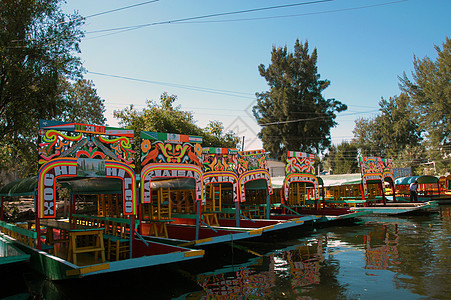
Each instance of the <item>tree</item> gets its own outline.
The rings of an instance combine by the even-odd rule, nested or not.
[[[439,46],[435,46],[437,53],[437,60],[433,61],[428,56],[421,60],[414,56],[414,70],[412,73],[412,81],[408,78],[405,72],[402,77],[399,77],[401,90],[405,92],[410,98],[413,111],[418,119],[420,128],[424,130],[431,145],[447,145],[451,144],[451,50],[451,41],[447,36],[442,50]]]
[[[426,140],[423,144],[428,148],[428,158],[426,163],[434,164],[434,168],[437,173],[443,172],[449,172],[449,162],[451,154],[451,46],[451,41],[447,36],[445,41],[442,46],[442,49],[436,45],[437,59],[434,61],[428,57],[421,59],[414,56],[414,68],[411,81],[404,71],[403,77],[399,77],[401,90],[409,96],[413,114],[418,121],[419,126],[425,133]]]
[[[253,107],[253,113],[259,124],[263,127],[258,135],[262,140],[264,148],[270,152],[271,157],[281,159],[287,151],[300,151],[312,153],[318,153],[330,146],[330,129],[336,125],[336,113],[346,110],[347,106],[334,99],[324,99],[321,93],[331,84],[328,80],[320,80],[320,76],[317,72],[317,52],[316,48],[309,55],[308,42],[301,44],[297,39],[294,48],[294,53],[289,53],[286,47],[273,47],[271,55],[271,64],[266,68],[262,63],[259,67],[260,76],[264,77],[271,89],[267,92],[257,93],[257,105]]]
[[[104,125],[106,120],[104,116],[105,109],[104,104],[104,100],[99,97],[92,82],[87,80],[79,80],[73,83],[61,76],[58,87],[57,103],[59,103],[60,107],[65,106],[61,113],[55,116],[54,119],[69,122],[75,122],[89,124]],[[12,178],[31,176],[36,174],[37,166],[37,147],[36,143],[37,139],[37,127],[34,122],[30,122],[34,127],[30,127],[29,132],[21,134],[6,135],[0,147],[0,164],[7,167],[11,174]]]
[[[59,102],[65,104],[65,108],[57,118],[59,120],[70,122],[75,122],[89,124],[104,125],[106,121],[104,114],[105,111],[104,100],[98,96],[94,84],[91,80],[82,79],[72,83],[63,77],[60,77],[59,90]]]
[[[228,148],[236,148],[239,138],[232,132],[224,133],[222,123],[217,121],[210,121],[209,125],[204,129],[197,126],[192,113],[181,110],[179,106],[174,108],[173,103],[178,99],[176,95],[168,95],[165,91],[160,97],[160,105],[150,100],[146,101],[147,107],[140,111],[136,110],[133,105],[118,111],[114,111],[114,117],[118,119],[120,125],[134,130],[136,139],[135,142],[138,146],[141,142],[140,137],[140,131],[164,132],[199,136],[203,137],[202,145],[206,146]],[[137,150],[137,159],[139,154]]]
[[[356,173],[360,172],[360,171],[357,159],[358,154],[358,150],[355,144],[344,141],[340,144],[336,146],[333,145],[329,148],[329,152],[325,155],[324,159],[325,165],[325,170],[330,170],[334,174],[347,174]]]
[[[54,119],[64,108],[64,104],[58,102],[58,84],[60,76],[75,78],[80,78],[82,70],[80,58],[74,56],[73,52],[79,52],[78,43],[83,35],[80,27],[84,20],[77,15],[64,15],[59,5],[62,0],[20,0],[16,1],[0,1],[0,21],[1,25],[0,34],[0,138],[4,139],[6,135],[19,136],[26,136],[28,132],[36,130],[36,125],[39,118]]]
[[[377,135],[376,130],[376,122],[374,118],[359,118],[355,120],[355,126],[353,131],[354,137],[352,141],[359,148],[362,155],[367,156],[382,156],[381,148],[380,150],[376,136]]]
[[[60,5],[64,0],[23,0],[11,1],[0,1],[0,137],[2,141],[0,148],[0,163],[12,179],[36,174],[37,166],[37,132],[39,119],[52,119],[96,124],[101,125],[105,123],[103,100],[97,96],[93,83],[82,79],[83,70],[81,60],[75,55],[80,52],[79,43],[83,35],[81,27],[84,21],[78,14],[68,15],[63,13]]]
[[[418,125],[413,118],[409,104],[409,99],[406,94],[402,93],[396,97],[390,97],[389,101],[382,98],[379,104],[381,113],[373,118],[366,119],[362,118],[356,120],[356,125],[353,131],[354,135],[353,141],[361,151],[361,154],[365,156],[376,156],[388,158],[393,158],[397,157],[399,152],[409,147],[416,147],[420,145],[421,137],[421,132]]]

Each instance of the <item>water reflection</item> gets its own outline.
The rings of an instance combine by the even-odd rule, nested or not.
[[[274,261],[273,257],[268,256],[251,261],[254,263],[251,267],[241,266],[234,268],[236,270],[230,271],[226,270],[218,270],[217,272],[209,274],[200,274],[195,278],[199,284],[203,289],[207,297],[211,299],[228,297],[230,299],[235,299],[241,297],[259,297],[266,298],[270,296],[271,288],[275,286],[276,278],[275,274],[271,270],[273,269]],[[268,270],[258,270],[262,266],[268,266]]]
[[[436,215],[394,218],[366,218],[359,224],[352,226],[325,228],[311,235],[287,242],[282,244],[297,243],[288,247],[277,249],[279,243],[245,243],[252,253],[265,253],[261,256],[241,266],[234,266],[233,272],[228,269],[216,270],[216,273],[200,274],[195,278],[203,290],[195,295],[204,299],[223,299],[223,296],[265,299],[310,299],[363,298],[368,299],[385,297],[412,298],[420,297],[445,298],[451,292],[449,288],[450,244],[451,215],[449,206],[441,208],[440,213]]]
[[[386,270],[390,267],[395,266],[399,263],[398,243],[399,237],[397,224],[387,225],[384,224],[375,230],[373,235],[369,234],[364,236],[365,250],[365,269],[382,270]],[[397,271],[397,269],[392,269],[393,271]]]
[[[392,218],[365,218],[360,223],[319,229],[315,231],[296,233],[288,237],[256,242],[242,242],[218,251],[202,260],[183,265],[140,270],[119,275],[66,283],[54,283],[28,276],[26,281],[27,291],[36,298],[54,299],[107,298],[198,299],[364,299],[396,298],[403,299],[421,298],[444,299],[450,296],[451,236],[451,206],[441,206],[439,214],[428,216],[419,216]]]

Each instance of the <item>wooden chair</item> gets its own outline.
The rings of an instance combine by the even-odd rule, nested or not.
[[[128,236],[130,228],[127,224],[120,222],[115,221],[105,220],[105,233],[103,238],[107,240],[106,253],[107,251],[107,261],[125,259],[129,257],[130,245],[130,240]]]
[[[150,208],[150,212],[148,207],[146,212],[149,217],[148,221],[150,224],[150,228],[149,235],[160,236],[168,238],[167,223],[172,222],[171,216],[172,212],[172,207],[171,192],[170,188],[165,189],[161,187],[157,192],[156,196],[151,197],[152,201]]]

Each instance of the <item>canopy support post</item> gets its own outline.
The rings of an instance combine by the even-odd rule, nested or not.
[[[194,200],[197,202],[196,207],[197,214],[196,223],[196,232],[195,239],[198,240],[199,238],[200,223],[201,215],[201,200]]]
[[[38,199],[37,194],[34,195],[35,211],[35,218],[36,220],[35,225],[35,229],[37,233],[37,238],[36,245],[37,249],[41,250],[41,236],[40,223],[39,210]]]
[[[135,231],[135,215],[131,215],[130,220],[130,258],[133,258],[133,243]]]
[[[3,213],[3,201],[4,197],[2,195],[0,198],[0,219],[2,222],[4,218]]]
[[[271,207],[270,200],[270,196],[269,191],[267,191],[266,196],[266,208],[267,206],[266,213],[266,219],[270,219],[270,211]]]
[[[237,201],[235,203],[235,213],[236,223],[236,227],[239,228],[240,226],[240,203],[241,202]]]

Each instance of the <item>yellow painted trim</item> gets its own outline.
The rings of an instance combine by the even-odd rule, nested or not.
[[[195,244],[195,242],[193,241],[191,242],[185,243],[177,245],[177,246],[181,247],[185,247],[190,246]]]
[[[249,235],[253,235],[260,234],[262,233],[262,229],[260,228],[261,229],[257,229],[249,231]]]
[[[210,238],[208,238],[197,240],[196,239],[195,244],[199,244],[212,241],[212,240],[211,236]]]
[[[249,249],[247,251],[252,254],[260,257],[264,255],[262,255],[256,252]]]
[[[265,231],[269,229],[271,229],[275,226],[274,225],[271,225],[261,228],[261,230]]]
[[[296,220],[295,223],[298,224],[302,224],[305,222],[302,220]]]
[[[192,250],[194,251],[190,251],[184,252],[184,256],[187,257],[201,256],[205,254],[205,250]]]
[[[73,276],[90,273],[98,271],[103,270],[109,269],[109,263],[105,263],[107,264],[103,264],[95,265],[91,266],[77,269],[67,270],[66,273],[67,276]]]

